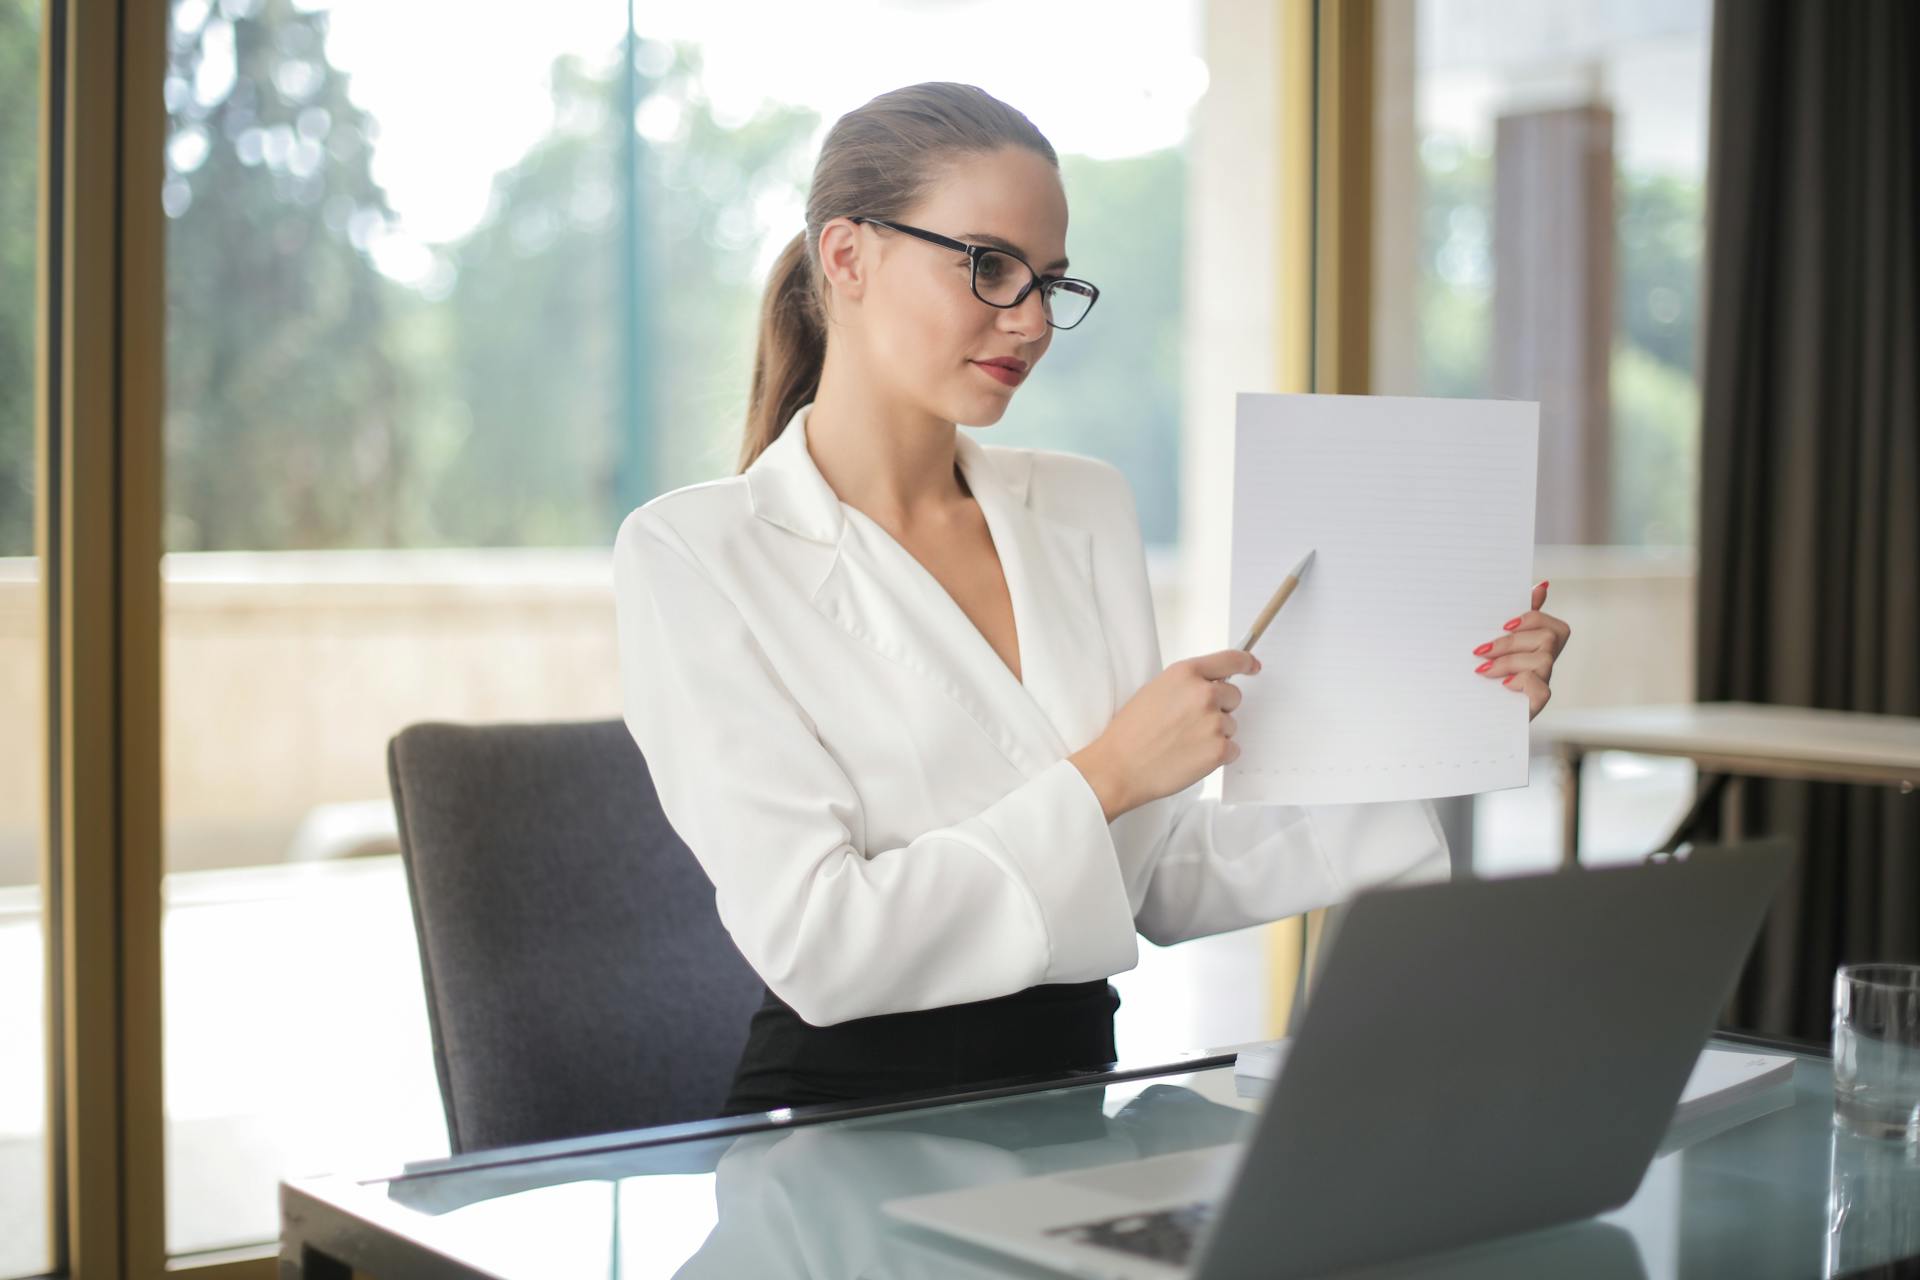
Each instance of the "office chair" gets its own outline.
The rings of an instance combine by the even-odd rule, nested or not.
[[[389,777],[419,945],[436,1068],[453,1153],[706,1118],[720,1110],[763,987],[718,920],[712,886],[660,810],[645,762],[623,722],[473,726],[428,723],[409,726],[388,744]]]

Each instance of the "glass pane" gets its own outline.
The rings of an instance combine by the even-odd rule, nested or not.
[[[1594,6],[1574,0],[1382,0],[1378,12],[1374,340],[1376,393],[1534,398],[1542,404],[1536,577],[1552,581],[1547,610],[1580,622],[1542,722],[1571,707],[1690,701],[1699,396],[1694,372],[1701,316],[1711,0]],[[1692,794],[1690,765],[1609,756],[1590,767],[1582,852],[1635,857],[1663,839]],[[1538,759],[1530,788],[1480,798],[1476,857],[1484,869],[1555,865],[1559,855],[1559,772]]]
[[[44,909],[41,876],[47,774],[46,659],[42,574],[35,534],[38,480],[34,421],[36,366],[41,354],[35,312],[38,224],[42,9],[39,0],[0,4],[0,763],[0,978],[0,1276],[35,1274],[51,1269],[48,1234],[47,1063]]]
[[[1001,22],[1006,6],[979,0],[926,13],[875,1],[861,10],[862,46],[823,39],[805,12],[768,0],[640,9],[651,27],[624,58],[626,5],[607,0],[548,6],[538,22],[475,21],[470,10],[426,0],[173,0],[167,95],[168,408],[165,591],[166,1037],[169,1251],[178,1254],[269,1240],[276,1232],[274,1182],[285,1173],[368,1170],[446,1150],[385,769],[386,741],[409,722],[616,718],[619,708],[609,552],[621,516],[654,493],[733,471],[766,269],[800,225],[813,159],[831,119],[878,93],[921,78],[971,79],[1028,110],[1064,154],[1076,269],[1124,299],[1060,342],[1000,440],[1079,449],[1120,463],[1134,481],[1151,541],[1176,538],[1183,165],[1187,112],[1207,79],[1191,41],[1168,59],[1165,32],[1105,22],[1093,1],[1046,10],[1035,48],[1101,36],[1134,48],[1087,52],[1092,63],[1157,70],[1049,89],[1025,52],[971,55],[943,37],[956,23]],[[1185,990],[1160,1001],[1187,1018]],[[1197,9],[1175,16],[1197,38]]]

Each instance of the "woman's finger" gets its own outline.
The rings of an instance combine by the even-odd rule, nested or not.
[[[1219,710],[1230,711],[1235,710],[1244,698],[1244,692],[1236,685],[1226,680],[1214,681],[1214,704]]]
[[[1530,610],[1504,623],[1501,630],[1511,633],[1521,630],[1544,628],[1553,632],[1558,639],[1560,647],[1564,647],[1572,629],[1565,621],[1554,616],[1535,610]]]
[[[1252,654],[1239,650],[1224,650],[1184,660],[1186,666],[1194,673],[1208,680],[1220,680],[1232,675],[1257,674],[1263,665]]]
[[[1488,659],[1475,672],[1491,679],[1503,679],[1516,673],[1527,672],[1538,675],[1544,680],[1549,679],[1555,658],[1546,650],[1526,650]]]
[[[1505,634],[1474,649],[1473,653],[1482,659],[1495,658],[1517,651],[1544,650],[1551,652],[1557,651],[1558,637],[1545,628],[1521,629]]]
[[[1547,597],[1549,585],[1548,580],[1542,580],[1532,589],[1531,606],[1532,610],[1537,611],[1542,609]]]
[[[1508,688],[1525,695],[1529,702],[1529,719],[1536,717],[1547,704],[1551,697],[1550,687],[1538,677],[1531,673],[1523,672],[1508,678],[1503,684]]]

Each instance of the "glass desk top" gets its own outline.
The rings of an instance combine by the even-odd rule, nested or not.
[[[1036,1277],[1052,1274],[896,1221],[880,1210],[886,1200],[1236,1141],[1248,1133],[1261,1105],[1262,1085],[1236,1078],[1228,1055],[1173,1065],[890,1109],[810,1109],[777,1123],[758,1116],[493,1151],[423,1163],[386,1178],[310,1178],[283,1183],[283,1275],[325,1280],[350,1274],[554,1280],[659,1277]],[[1799,1051],[1793,1085],[1671,1131],[1629,1204],[1588,1222],[1515,1237],[1370,1274],[1421,1276],[1546,1275],[1608,1277],[1920,1275],[1920,1158],[1908,1149],[1849,1138],[1831,1125],[1831,1067],[1826,1057]],[[1790,1052],[1779,1047],[1715,1039],[1722,1048]]]

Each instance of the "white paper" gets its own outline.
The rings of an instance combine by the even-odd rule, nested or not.
[[[1707,1049],[1702,1052],[1686,1085],[1675,1113],[1674,1123],[1681,1123],[1698,1118],[1792,1081],[1796,1062],[1788,1056],[1752,1054],[1723,1050]],[[1791,1100],[1790,1092],[1783,1097],[1783,1105]]]
[[[1528,703],[1522,694],[1476,672],[1475,647],[1502,634],[1502,623],[1530,607],[1539,409],[1536,402],[1240,393],[1237,405],[1230,644],[1237,644],[1286,574],[1310,548],[1317,553],[1304,581],[1255,646],[1263,672],[1235,680],[1245,697],[1236,715],[1241,756],[1224,770],[1222,799],[1229,803],[1339,804],[1435,797],[1525,786],[1528,774]]]
[[[1237,1051],[1235,1065],[1236,1084],[1242,1096],[1249,1096],[1249,1086],[1269,1086],[1278,1076],[1292,1045],[1291,1037],[1251,1046]]]

